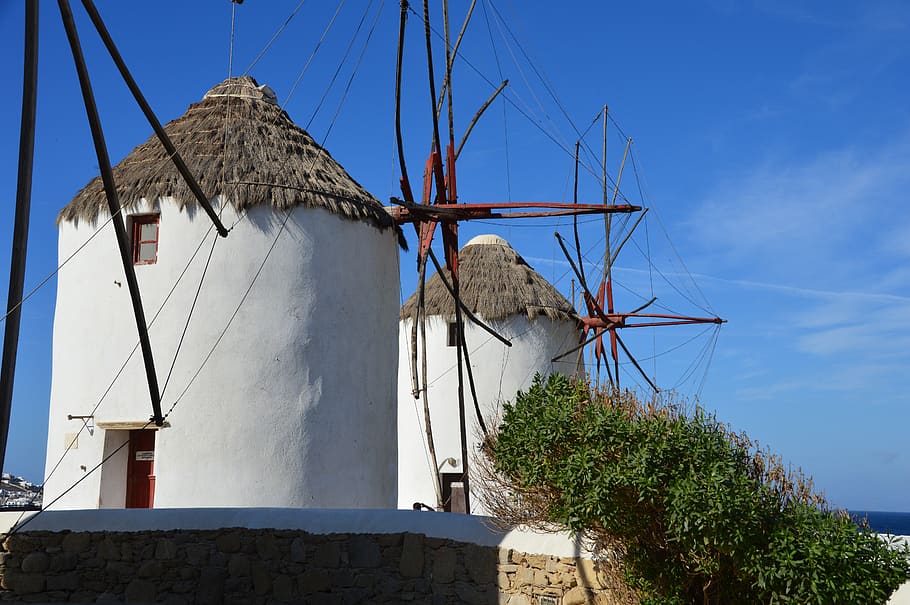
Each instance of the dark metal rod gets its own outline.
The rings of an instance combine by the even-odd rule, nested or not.
[[[642,220],[649,210],[648,208],[644,208],[633,224],[631,228],[613,252],[611,260],[611,266],[616,260],[620,252]]]
[[[565,256],[577,278],[578,278],[585,294],[586,301],[593,301],[593,297],[590,292],[583,275],[579,270],[568,251],[560,234],[556,231],[555,236]],[[598,311],[598,315],[603,315],[602,309],[594,302],[594,308]]]
[[[637,369],[644,379],[655,392],[659,392],[659,389],[646,374],[637,361],[632,355],[617,333],[616,338],[618,343],[630,360],[633,365]],[[618,376],[618,364],[617,366],[617,378]]]
[[[116,235],[121,258],[134,312],[146,373],[153,413],[152,419],[157,426],[162,426],[164,421],[161,411],[160,394],[146,321],[125,227],[115,183],[88,71],[85,62],[71,8],[68,0],[58,0],[58,4],[77,72],[106,196]]]
[[[469,319],[508,347],[512,346],[511,341],[499,334],[470,311],[459,298],[457,301],[461,306],[462,310]],[[454,297],[454,291],[445,276],[438,260],[432,250],[433,249],[429,249],[429,256],[433,263],[441,280],[448,291]]]
[[[504,80],[500,86],[496,90],[482,105],[475,114],[468,126],[459,144],[455,153],[456,160],[460,155],[461,151],[478,120],[501,92],[509,83],[509,80]]]
[[[606,328],[595,329],[593,335],[574,347],[557,356],[552,358],[550,362],[556,362],[579,350],[594,341],[608,331],[607,327]]]
[[[451,72],[462,40],[470,21],[474,9],[476,4],[476,0],[472,0],[471,4],[468,9],[464,22],[453,46],[451,54],[447,60],[447,72]],[[445,96],[449,82],[447,78],[443,83],[442,90],[440,91],[436,109],[438,115],[440,114],[443,102],[443,97]]]
[[[462,349],[459,345],[457,349],[458,379],[458,387],[457,392],[458,400],[459,425],[461,444],[462,470],[462,480],[464,488],[465,502],[465,514],[471,514],[469,475],[468,452],[464,395],[463,363]],[[452,273],[452,284],[454,295],[456,301],[455,310],[457,335],[459,339],[464,340],[464,327],[459,294],[459,280],[456,272]]]
[[[35,138],[37,89],[39,0],[27,0],[25,7],[25,34],[22,107],[19,149],[16,204],[8,297],[7,314],[0,372],[0,471],[3,467],[8,439],[21,313],[21,303],[23,292],[26,263]]]
[[[433,143],[435,151],[441,151],[438,119],[435,108],[435,99],[436,95],[435,86],[435,76],[433,68],[430,21],[428,11],[428,0],[424,0],[423,4],[424,16],[424,23],[426,46],[431,108],[433,121]],[[437,196],[441,199],[444,194],[437,190]]]
[[[655,302],[656,302],[657,298],[658,297],[652,297],[651,299],[642,305],[630,312],[630,315],[635,314],[643,310]]]
[[[484,436],[488,433],[485,422],[484,422],[477,395],[475,382],[471,365],[468,348],[465,339],[461,338],[460,345],[462,348],[468,379],[470,389],[475,413],[479,426]]]
[[[573,230],[579,270],[580,270],[580,282],[585,288],[586,278],[584,271],[582,255],[578,229],[577,220],[577,215],[573,215]],[[575,147],[574,164],[574,176],[573,203],[578,204],[578,179],[579,157],[579,151],[580,141],[576,141]]]
[[[214,209],[167,134],[136,83],[118,50],[92,0],[82,0],[83,5],[121,75],[158,138],[170,157],[174,165],[199,203],[215,226],[219,235],[223,237],[227,237],[228,231],[223,224]]]

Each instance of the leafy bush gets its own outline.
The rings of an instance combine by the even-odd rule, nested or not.
[[[771,603],[864,604],[885,603],[893,591],[910,577],[907,546],[899,548],[866,527],[856,526],[845,513],[831,509],[800,473],[786,470],[778,460],[742,435],[735,433],[698,407],[691,410],[668,401],[641,402],[631,391],[591,391],[590,386],[556,374],[546,379],[538,376],[530,389],[505,406],[502,424],[483,445],[488,461],[487,506],[494,514],[509,521],[535,526],[555,523],[586,534],[596,546],[613,553],[621,561],[627,583],[636,590],[643,604],[726,604]]]

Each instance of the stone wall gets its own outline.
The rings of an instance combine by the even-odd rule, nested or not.
[[[521,553],[512,549],[469,543],[415,533],[343,533],[315,534],[297,529],[253,529],[237,528],[210,530],[134,531],[23,531],[5,538],[0,553],[0,599],[30,602],[161,602],[175,605],[217,603],[252,604],[282,602],[325,604],[370,603],[449,603],[529,605],[630,604],[613,572],[586,559]]]

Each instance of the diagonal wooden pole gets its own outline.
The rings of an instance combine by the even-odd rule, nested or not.
[[[93,92],[70,5],[68,0],[57,0],[75,63],[108,205],[115,231],[121,258],[134,312],[145,368],[153,413],[151,418],[159,428],[164,422],[161,410],[160,392],[142,303],[116,187]]]
[[[0,471],[3,467],[8,437],[19,333],[26,258],[32,181],[36,116],[38,45],[38,0],[26,0],[24,70],[22,108],[18,167],[16,205],[7,310],[0,376]]]

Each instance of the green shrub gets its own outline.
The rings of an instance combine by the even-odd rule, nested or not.
[[[779,459],[762,450],[742,434],[735,433],[699,408],[691,409],[665,401],[640,402],[631,391],[591,391],[590,386],[556,374],[545,380],[538,376],[530,389],[505,406],[501,426],[485,443],[489,478],[498,484],[488,486],[489,506],[497,516],[513,522],[535,525],[554,523],[586,534],[596,546],[613,553],[621,561],[627,583],[636,590],[643,604],[681,604],[816,603],[820,605],[885,603],[892,592],[910,577],[907,546],[898,548],[867,528],[855,525],[845,513],[830,509],[801,474],[784,469]]]

